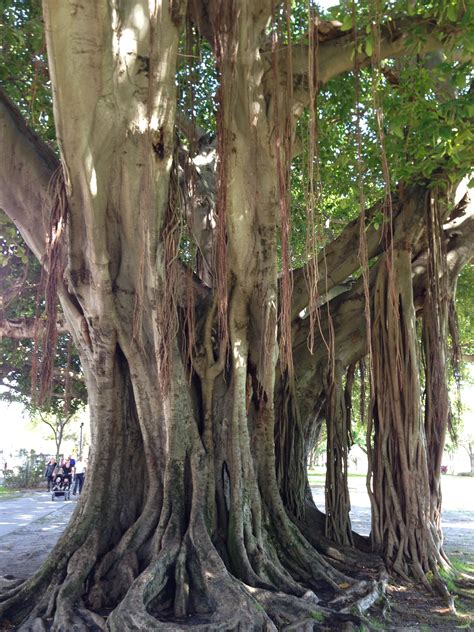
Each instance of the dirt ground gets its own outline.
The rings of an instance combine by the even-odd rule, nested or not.
[[[388,585],[386,598],[366,613],[364,625],[358,630],[391,630],[399,632],[432,631],[474,630],[474,533],[470,527],[474,514],[464,509],[458,512],[450,509],[450,523],[446,531],[451,535],[446,540],[446,549],[458,573],[463,571],[471,574],[471,582],[455,584],[452,578],[447,578],[448,585],[452,592],[461,589],[463,595],[454,595],[456,614],[449,610],[440,598],[407,583],[394,581]],[[25,579],[32,575],[45,559],[62,534],[67,538],[67,526],[76,505],[75,500],[63,504],[54,512],[0,538],[0,590],[16,580]],[[357,507],[353,501],[352,517],[354,524],[358,523],[362,533],[367,526],[366,507]],[[474,495],[470,498],[474,501]]]
[[[454,606],[456,613],[449,609],[439,596],[430,594],[416,585],[394,580],[387,586],[387,598],[367,612],[366,630],[393,630],[399,632],[420,630],[424,632],[432,631],[474,630],[474,478],[454,476],[442,476],[443,504],[442,526],[444,535],[444,548],[452,563],[453,571],[445,580],[454,599]],[[370,503],[365,485],[365,477],[349,477],[349,488],[351,500],[351,520],[354,530],[363,535],[370,534]],[[316,504],[324,510],[324,489],[320,485],[312,489]],[[462,577],[466,574],[470,579]]]

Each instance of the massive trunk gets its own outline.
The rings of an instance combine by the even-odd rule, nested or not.
[[[269,7],[220,5],[211,10],[221,76],[220,167],[218,229],[227,239],[218,246],[215,300],[203,290],[192,298],[176,291],[180,268],[176,259],[178,240],[173,172],[175,77],[178,30],[183,13],[179,3],[149,9],[149,2],[74,4],[45,0],[45,14],[54,89],[55,112],[68,204],[66,287],[61,290],[63,308],[81,357],[88,386],[92,430],[89,480],[70,527],[43,568],[25,584],[2,595],[0,609],[3,619],[24,620],[21,630],[43,629],[48,620],[52,630],[180,630],[192,624],[201,630],[270,629],[314,615],[319,591],[327,596],[348,580],[317,553],[289,520],[277,489],[274,452],[274,386],[277,351],[277,216],[280,175],[272,145],[275,120],[264,100],[259,42],[269,16]],[[196,328],[186,326],[196,307]],[[188,337],[199,332],[193,345]]]
[[[349,294],[335,299],[320,323],[323,333],[334,327],[337,348],[329,378],[327,354],[322,343],[312,356],[307,349],[308,320],[295,316],[307,303],[304,290],[297,286],[292,311],[288,296],[287,205],[292,118],[301,106],[279,96],[292,80],[273,45],[274,64],[263,46],[272,12],[271,1],[209,1],[196,22],[210,40],[219,69],[218,178],[215,234],[210,237],[201,225],[202,284],[178,262],[180,227],[177,163],[175,148],[176,59],[185,3],[136,1],[82,3],[44,0],[55,114],[68,212],[59,218],[51,237],[67,222],[66,240],[55,256],[64,263],[64,278],[56,278],[64,312],[82,361],[88,388],[92,428],[89,479],[69,529],[35,577],[0,596],[0,613],[4,620],[23,621],[22,630],[115,630],[272,630],[288,624],[310,630],[329,613],[317,605],[318,595],[329,600],[340,584],[345,588],[354,581],[331,566],[312,544],[329,549],[309,523],[304,442],[325,415],[330,426],[330,481],[328,534],[346,545],[352,541],[346,480],[347,431],[341,379],[345,368],[364,355],[366,342],[362,284],[359,280]],[[391,311],[391,333],[379,332],[381,359],[395,336],[406,336],[404,351],[405,380],[414,376],[410,255],[402,250],[396,267],[403,280],[401,297],[403,332]],[[359,239],[354,224],[326,254],[333,289],[359,267],[358,259],[345,251]],[[400,525],[392,528],[393,519],[406,519],[396,508],[381,520],[377,542],[390,562],[395,544],[406,545]],[[417,380],[410,381],[407,395],[417,446],[424,438]],[[394,459],[377,461],[377,476],[390,478],[405,455],[392,435]],[[428,486],[426,454],[419,450],[409,472]],[[31,230],[31,218],[25,217],[24,235],[42,259],[45,242]],[[409,509],[408,520],[424,519],[426,507],[421,488]],[[395,405],[387,413],[378,397],[378,422],[404,421]],[[346,44],[343,61],[322,73],[324,80],[353,66]],[[370,258],[382,253],[376,229],[367,228]],[[49,152],[35,173],[38,179],[58,164]],[[382,389],[389,382],[390,354],[386,365],[375,368]],[[283,271],[279,288],[277,246],[281,235]],[[275,401],[279,408],[277,465],[275,457]],[[385,283],[383,258],[373,269]],[[293,373],[290,344],[299,362]],[[393,309],[380,298],[375,309]],[[378,490],[373,490],[376,503],[383,503]],[[390,39],[389,53],[400,50]],[[286,318],[295,315],[291,333]]]

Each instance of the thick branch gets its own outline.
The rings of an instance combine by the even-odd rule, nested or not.
[[[59,163],[52,150],[27,127],[20,113],[4,93],[0,89],[0,151],[4,157],[8,156],[8,160],[3,160],[0,169],[0,206],[16,226],[35,255],[40,261],[45,251],[47,218],[45,211],[49,209],[49,182]]]
[[[314,379],[319,373],[319,368],[328,362],[327,350],[322,337],[329,340],[328,313],[330,313],[336,342],[337,358],[345,367],[357,361],[366,355],[366,323],[364,313],[364,295],[362,279],[359,279],[350,290],[330,301],[329,306],[321,309],[321,327],[316,331],[315,354],[310,354],[307,344],[309,329],[309,317],[303,320],[297,319],[294,329],[294,356],[297,369],[298,401],[300,402],[303,416],[314,405],[315,393],[321,385],[315,385]],[[448,290],[453,292],[456,285],[457,278],[463,266],[467,264],[474,255],[474,204],[465,202],[462,212],[462,216],[457,218],[455,234],[450,223],[445,227],[445,231],[449,277]],[[421,309],[427,281],[426,276],[427,270],[425,253],[420,253],[412,263],[414,298],[416,307]],[[379,262],[371,268],[370,283],[372,288],[378,268],[384,261],[382,257]]]
[[[40,320],[36,320],[33,318],[26,318],[17,320],[7,319],[0,320],[0,340],[5,337],[18,340],[23,339],[34,339],[36,335],[42,337],[46,325],[45,321]],[[69,330],[62,315],[59,315],[57,321],[57,328],[58,334],[68,333]]]
[[[421,49],[416,49],[417,54],[434,51],[443,47],[443,40],[438,39],[439,29],[434,22],[422,21],[418,18],[403,18],[397,21],[393,21],[381,27],[380,59],[399,57],[414,51],[414,46],[421,44]],[[356,61],[353,56],[354,44],[354,32],[350,31],[342,37],[340,30],[334,28],[332,37],[323,42],[319,41],[317,50],[318,60],[318,84],[324,84],[336,76],[353,69],[355,64],[360,66],[369,64],[372,58],[364,51],[357,54]],[[293,55],[293,72],[296,77],[306,76],[308,72],[308,44],[299,44],[292,47]],[[358,34],[358,41],[363,42],[366,36],[365,31]],[[298,92],[300,98],[302,93],[300,88]],[[302,79],[298,79],[299,86]],[[285,59],[284,54],[281,59]]]
[[[344,291],[350,288],[350,282],[344,289],[343,285],[352,274],[360,270],[359,245],[360,219],[356,218],[346,226],[340,235],[328,245],[318,259],[319,282],[317,290],[322,299],[327,295],[330,300],[342,292],[333,293],[338,286]],[[405,189],[404,197],[408,199],[409,208],[403,212],[402,195],[393,199],[393,226],[402,240],[409,229],[409,225],[423,212],[424,196],[423,189]],[[450,215],[455,218],[445,226],[446,238],[459,240],[453,249],[470,248],[469,234],[463,227],[462,238],[458,238],[458,225],[469,220],[472,214],[472,193],[466,193]],[[376,214],[381,212],[382,202],[377,204],[366,212],[366,235],[368,256],[369,260],[381,254],[385,247],[382,237],[383,225],[376,229],[371,220]],[[295,319],[308,303],[308,292],[305,275],[306,271],[304,267],[294,271],[294,282],[292,312],[292,318]],[[452,275],[458,276],[460,270],[452,270]],[[459,265],[464,266],[467,260],[463,258]],[[448,259],[450,270],[452,266]]]
[[[318,287],[318,294],[324,295],[340,284],[347,280],[349,276],[360,268],[360,260],[358,254],[359,243],[360,219],[356,218],[346,226],[340,235],[325,248],[325,252],[319,256],[318,261],[319,278]],[[305,267],[294,271],[294,280],[292,312],[293,319],[308,305],[308,291],[305,276]],[[376,229],[370,220],[380,209],[382,204],[378,204],[367,212],[367,219],[368,225],[366,229],[367,246],[369,259],[380,254],[383,250],[383,245],[381,239],[382,227]],[[400,210],[399,205],[394,203],[394,212],[395,218]]]

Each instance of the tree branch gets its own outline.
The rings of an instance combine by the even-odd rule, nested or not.
[[[402,18],[381,26],[380,59],[395,58],[415,51],[415,43],[417,54],[435,51],[444,47],[444,41],[437,38],[440,30],[436,23],[418,18]],[[323,85],[333,78],[354,68],[355,64],[362,66],[370,64],[372,57],[364,51],[358,53],[354,59],[354,30],[343,33],[340,29],[341,25],[336,22],[331,22],[332,28],[323,38],[316,38],[317,46],[317,63],[318,75],[316,79],[319,86]],[[292,65],[295,89],[295,100],[304,108],[309,102],[308,74],[308,65],[309,45],[303,42],[292,44]],[[282,81],[286,70],[286,56],[284,52],[279,56],[284,62],[281,71]],[[357,34],[358,42],[364,42],[366,35],[364,30]],[[416,37],[412,32],[416,28]]]
[[[38,321],[34,318],[26,318],[22,319],[0,319],[0,340],[5,337],[18,340],[25,339],[34,339],[36,335],[42,336],[46,326],[45,321],[40,320]],[[59,314],[57,321],[57,328],[58,334],[68,333],[69,331],[63,316]]]
[[[318,258],[319,281],[317,291],[319,295],[323,296],[329,292],[336,286],[343,283],[353,273],[360,268],[360,260],[358,255],[360,222],[358,217],[348,224],[338,237],[325,247],[325,251]],[[293,290],[292,318],[294,319],[308,305],[308,291],[306,283],[306,266],[294,271],[293,278],[294,285]],[[369,259],[383,252],[383,245],[381,239],[382,227],[376,228],[371,222],[372,218],[381,210],[382,203],[378,203],[366,212],[367,222],[366,234],[368,254]],[[400,211],[400,206],[397,200],[393,200],[394,221]]]
[[[50,207],[49,200],[49,183],[54,172],[59,167],[59,162],[51,149],[27,127],[21,113],[0,89],[0,150],[3,156],[8,156],[9,160],[3,160],[0,170],[0,206],[16,226],[24,239],[40,262],[45,251],[46,241],[47,211]]]
[[[302,414],[311,409],[320,384],[315,384],[315,380],[320,374],[321,367],[328,362],[327,350],[323,338],[329,339],[328,314],[331,315],[337,351],[337,358],[345,366],[357,361],[366,355],[366,323],[364,313],[364,300],[363,282],[361,277],[348,292],[335,298],[320,313],[320,328],[315,331],[314,354],[310,354],[307,344],[309,329],[309,318],[296,320],[293,331],[294,343],[293,349],[295,367],[297,367],[297,380],[298,400],[302,409]],[[449,276],[448,290],[454,292],[458,275],[463,267],[474,255],[474,204],[468,200],[464,199],[456,208],[455,213],[457,218],[455,235],[453,231],[452,222],[446,225],[445,232]],[[415,306],[421,310],[427,279],[426,253],[421,251],[412,262]],[[371,288],[379,266],[386,260],[382,257],[371,270],[369,283]]]

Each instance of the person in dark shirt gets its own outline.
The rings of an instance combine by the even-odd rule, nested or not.
[[[67,459],[64,464],[62,468],[63,469],[64,481],[67,479],[69,485],[71,485],[72,479],[72,468],[73,470],[70,460],[71,459]]]

